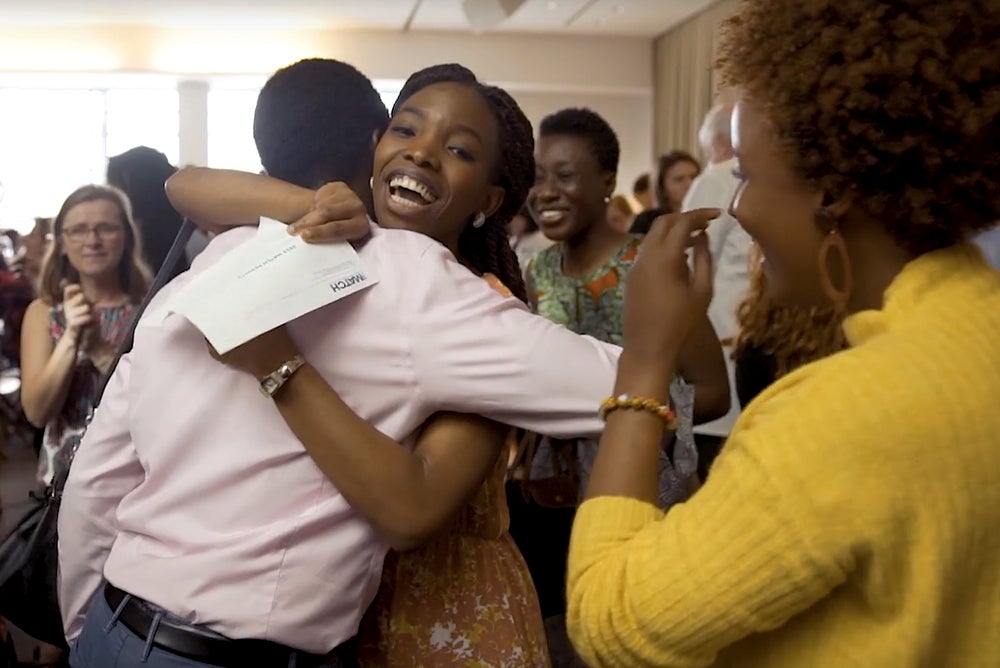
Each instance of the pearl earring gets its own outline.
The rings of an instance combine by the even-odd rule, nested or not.
[[[612,199],[608,196],[604,197],[604,202],[605,204],[609,204],[611,200]]]
[[[486,218],[485,214],[481,211],[476,214],[471,225],[475,228],[481,228],[485,224]]]

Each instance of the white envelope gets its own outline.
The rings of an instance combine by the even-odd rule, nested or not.
[[[202,332],[217,351],[224,353],[272,329],[375,284],[378,279],[363,264],[350,243],[322,244],[307,244],[297,237],[288,235],[285,226],[279,222],[262,218],[257,235],[231,251],[176,293],[165,307],[166,312],[183,315]]]

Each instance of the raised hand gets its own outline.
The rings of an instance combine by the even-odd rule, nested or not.
[[[368,213],[363,202],[345,183],[333,182],[322,186],[316,193],[312,210],[289,227],[289,232],[297,235],[309,243],[317,243],[358,240],[367,237],[369,233],[369,224]]]
[[[640,248],[638,256],[628,275],[623,317],[625,352],[652,365],[673,365],[680,349],[696,320],[706,312],[712,297],[712,276],[711,259],[704,231],[710,221],[720,215],[719,209],[700,209],[685,213],[663,216],[657,219]],[[693,249],[693,267],[688,263],[687,249]]]
[[[79,284],[67,284],[63,290],[63,307],[66,323],[65,336],[69,336],[74,343],[78,344],[82,342],[84,332],[89,330],[93,323],[93,313],[91,305],[85,296]]]

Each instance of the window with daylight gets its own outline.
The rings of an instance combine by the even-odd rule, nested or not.
[[[54,216],[63,200],[80,185],[104,182],[107,158],[137,145],[148,145],[164,152],[174,162],[178,154],[178,106],[176,90],[37,88],[0,87],[0,180],[2,195],[0,202],[0,228],[26,232],[32,229],[35,217]]]
[[[259,88],[220,88],[211,88],[208,94],[208,165],[212,167],[257,172],[262,169],[253,138],[253,119]],[[387,81],[374,81],[376,89],[390,111],[403,82]]]
[[[252,172],[258,172],[262,169],[253,138],[253,119],[259,89],[212,88],[208,94],[208,166],[218,168],[233,169]]]

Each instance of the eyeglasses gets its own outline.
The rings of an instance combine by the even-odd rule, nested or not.
[[[110,239],[119,235],[123,230],[121,225],[110,223],[100,223],[92,227],[85,225],[80,225],[64,229],[62,233],[68,241],[79,244],[85,242],[93,232],[99,239],[104,240]]]

